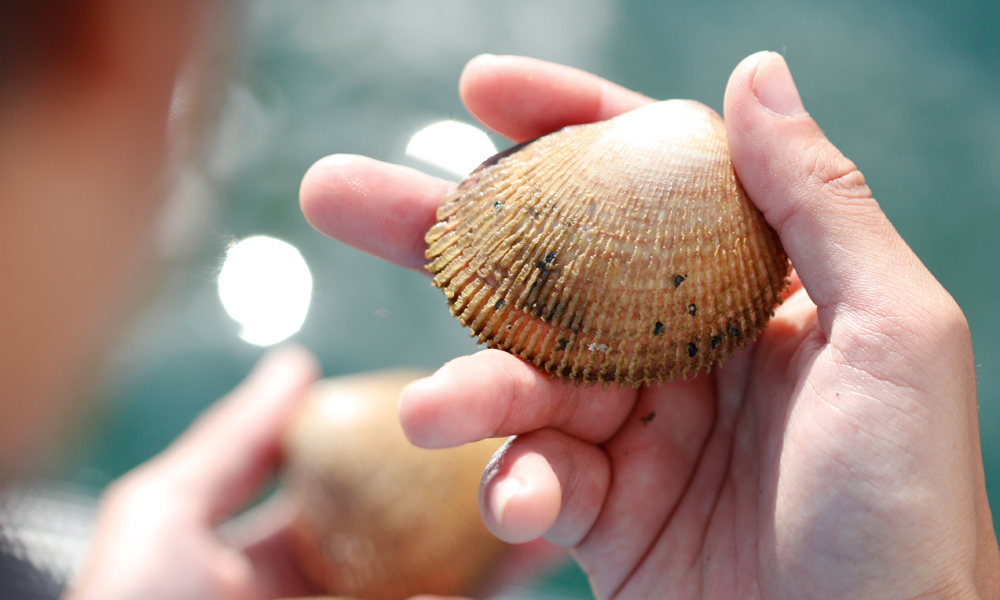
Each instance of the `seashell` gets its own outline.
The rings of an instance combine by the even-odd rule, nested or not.
[[[425,374],[414,371],[387,371],[319,381],[292,419],[284,437],[286,465],[282,480],[300,508],[291,530],[296,559],[305,576],[329,594],[369,600],[405,599],[417,594],[453,595],[468,594],[490,573],[506,546],[489,532],[480,519],[477,496],[482,471],[503,440],[490,440],[445,450],[424,450],[410,445],[399,424],[396,407],[399,392],[409,382]]]
[[[426,233],[428,268],[447,297],[452,312],[482,343],[509,351],[555,376],[590,383],[653,383],[691,375],[718,363],[744,346],[764,328],[787,283],[790,266],[777,235],[753,205],[734,174],[723,121],[714,111],[694,101],[674,100],[652,104],[607,121],[569,127],[501,153],[483,163],[438,207],[436,224]]]

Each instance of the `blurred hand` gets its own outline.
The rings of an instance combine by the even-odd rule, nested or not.
[[[258,495],[278,464],[281,432],[290,413],[319,372],[311,356],[299,347],[287,347],[270,352],[239,387],[205,413],[163,453],[116,481],[103,496],[93,550],[78,585],[67,593],[66,600],[244,600],[307,595],[312,591],[291,562],[285,528],[293,512],[281,499],[263,504],[220,532],[218,526]]]
[[[451,446],[487,437],[518,435],[483,478],[482,515],[496,535],[513,543],[541,536],[571,548],[599,598],[784,598],[972,597],[997,594],[1000,559],[986,495],[978,431],[974,365],[968,326],[960,309],[899,236],[871,196],[862,174],[825,137],[803,107],[782,56],[761,52],[744,60],[733,73],[726,92],[725,116],[734,167],[749,195],[777,232],[801,279],[756,342],[712,373],[655,387],[602,390],[564,385],[505,352],[488,350],[450,362],[431,377],[412,384],[403,394],[400,417],[411,440],[424,447]],[[424,262],[424,235],[444,194],[455,186],[412,170],[356,156],[332,156],[317,162],[305,177],[300,197],[307,219],[324,233],[403,266],[420,270]],[[482,56],[467,65],[460,89],[468,109],[490,128],[520,142],[572,124],[605,119],[648,103],[649,99],[582,72],[530,59]]]
[[[301,348],[290,346],[269,352],[239,387],[208,410],[164,452],[113,483],[103,496],[93,547],[79,582],[65,594],[64,600],[267,600],[275,598],[328,598],[306,580],[294,562],[289,528],[297,510],[290,498],[279,493],[240,517],[230,518],[254,498],[271,479],[279,463],[281,438],[289,417],[319,372],[313,358]],[[484,591],[494,591],[507,584],[539,575],[562,560],[566,551],[541,539],[534,543],[520,544],[506,556],[485,584]]]

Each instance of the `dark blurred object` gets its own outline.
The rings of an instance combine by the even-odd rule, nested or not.
[[[64,584],[54,580],[50,574],[42,571],[28,561],[19,557],[22,549],[9,544],[7,540],[0,540],[0,594],[3,598],[11,600],[40,600],[57,599],[63,589]]]
[[[74,54],[81,41],[82,23],[86,16],[84,0],[1,0],[0,5],[0,91],[12,80],[59,63]]]
[[[96,499],[64,485],[31,484],[7,487],[0,492],[0,597],[4,600],[56,600],[74,576],[86,554],[96,515]]]

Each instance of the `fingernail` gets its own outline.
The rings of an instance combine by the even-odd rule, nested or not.
[[[495,483],[491,492],[491,498],[490,507],[492,515],[496,523],[503,527],[504,525],[504,513],[509,502],[526,487],[525,481],[519,477],[508,474],[506,477]]]
[[[764,107],[777,115],[790,118],[807,114],[790,72],[784,59],[780,54],[771,52],[761,60],[752,83],[753,92]]]

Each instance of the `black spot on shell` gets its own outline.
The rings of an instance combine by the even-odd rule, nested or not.
[[[675,275],[674,277],[674,281],[675,289],[685,280],[685,276],[681,275]]]
[[[568,344],[568,340],[560,338],[558,341],[559,346],[559,350],[565,350]]]
[[[643,417],[640,418],[640,420],[644,426],[648,426],[648,425],[654,418],[656,414],[655,412],[650,412],[647,416]]]
[[[692,358],[698,353],[698,346],[693,342],[689,342],[687,350],[688,350],[688,356]]]
[[[503,299],[499,299],[495,304],[494,307],[495,311],[500,309],[505,305],[505,301]]]
[[[655,323],[653,335],[660,335],[664,330],[664,324],[658,321]]]
[[[697,309],[696,305],[694,304],[690,304],[687,309],[689,314],[693,316],[696,315]]]
[[[537,282],[535,283],[544,282],[552,271],[548,268],[550,264],[541,260],[536,263],[536,268],[540,269],[540,273]]]
[[[733,337],[740,337],[740,330],[736,327],[731,327],[729,330],[729,334]]]
[[[546,304],[536,305],[536,316],[540,317],[544,321],[550,321],[553,317],[559,305],[557,304],[550,308]]]
[[[554,252],[549,252],[546,257],[544,262],[547,264],[551,264],[554,260],[556,256],[556,252],[552,251]]]
[[[721,335],[716,335],[712,337],[711,342],[711,348],[714,349],[718,347],[721,343],[723,339]]]

